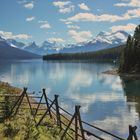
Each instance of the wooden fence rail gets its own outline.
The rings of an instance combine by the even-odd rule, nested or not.
[[[19,109],[25,109],[21,107],[22,102],[23,103],[25,103],[29,105],[29,108],[25,108],[30,110],[31,114],[33,117],[36,124],[36,127],[38,127],[49,114],[50,119],[52,119],[54,117],[56,120],[56,125],[59,127],[62,134],[61,136],[61,140],[64,140],[67,134],[71,139],[76,140],[85,140],[89,139],[85,136],[87,135],[95,137],[97,139],[101,140],[105,140],[105,139],[84,128],[84,126],[88,125],[87,126],[97,130],[110,136],[113,138],[120,140],[138,140],[136,133],[137,126],[131,127],[133,126],[129,125],[129,134],[128,138],[122,138],[118,136],[100,128],[96,126],[90,124],[86,122],[81,119],[80,110],[80,106],[78,105],[75,106],[75,110],[73,114],[64,109],[60,106],[59,107],[59,102],[58,100],[59,96],[58,95],[54,95],[54,100],[52,100],[47,97],[45,89],[42,90],[42,95],[40,96],[36,96],[32,94],[29,95],[27,92],[27,88],[23,88],[23,90],[21,94],[19,95],[11,95],[7,94],[1,95],[0,96],[11,97],[15,97],[16,99],[15,103],[14,104],[11,109],[11,114],[10,112],[9,117],[14,116],[18,113]],[[44,110],[46,111],[42,114],[40,114],[41,116],[37,123],[36,119],[37,115],[40,110]],[[37,107],[35,108],[32,107],[33,104],[37,104]],[[36,103],[35,99],[39,99],[38,103],[37,101]],[[68,133],[71,131],[73,134]],[[41,108],[41,105],[43,105],[43,108]],[[25,97],[27,101],[24,100]],[[32,100],[32,101],[30,100],[31,98]],[[67,123],[64,122],[66,121]]]

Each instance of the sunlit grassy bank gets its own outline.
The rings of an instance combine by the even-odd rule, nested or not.
[[[0,112],[1,116],[0,121],[0,140],[41,140],[59,140],[60,138],[60,130],[56,124],[55,125],[55,120],[48,117],[45,118],[42,123],[39,127],[36,127],[36,125],[33,117],[30,112],[30,110],[19,110],[18,114],[14,116],[9,118],[8,116],[10,112],[10,108],[12,107],[14,103],[14,99],[11,100],[11,98],[5,97],[0,96],[0,107],[1,111]],[[22,90],[11,86],[7,83],[0,82],[0,95],[7,94],[19,94],[21,91]],[[22,109],[23,107],[26,108],[27,106],[27,102],[26,104],[22,104]],[[38,121],[40,117],[36,117],[36,121]],[[69,139],[67,138],[66,138],[64,139]]]

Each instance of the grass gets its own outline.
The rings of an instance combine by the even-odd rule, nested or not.
[[[14,116],[9,118],[10,108],[13,106],[15,98],[11,99],[12,98],[4,97],[0,96],[0,102],[4,101],[3,105],[1,102],[0,106],[1,110],[1,114],[2,117],[0,123],[0,140],[60,140],[60,135],[61,137],[62,133],[60,133],[60,129],[58,127],[55,123],[55,120],[48,117],[45,118],[42,123],[43,124],[38,127],[37,128],[33,117],[30,112],[30,110],[25,109],[19,110],[18,114]],[[0,82],[0,95],[5,94],[19,94],[21,91],[22,90],[11,86],[7,83]],[[28,106],[27,102],[26,104],[23,103],[21,107],[27,108],[26,107]],[[40,116],[36,117],[36,121],[37,121],[41,118],[39,117]],[[69,140],[68,136],[64,139]],[[43,110],[42,112],[39,113],[43,113]],[[4,111],[2,111],[2,110],[6,110]]]

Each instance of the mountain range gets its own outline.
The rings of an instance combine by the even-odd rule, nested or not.
[[[16,59],[32,59],[39,58],[42,56],[35,54],[34,54],[30,52],[28,52],[24,50],[22,50],[18,48],[16,48],[16,46],[9,45],[7,42],[8,41],[0,37],[0,60],[7,60],[11,59],[9,60]]]
[[[28,44],[22,43],[24,42],[19,42],[13,39],[7,39],[7,40],[0,37],[0,41],[6,42],[7,44],[13,48],[15,48],[26,51],[36,54],[41,55],[51,54],[60,53],[73,53],[88,52],[92,52],[105,49],[111,48],[125,44],[126,41],[129,34],[127,32],[123,31],[119,31],[111,33],[107,32],[101,32],[94,38],[89,41],[75,44],[68,44],[64,46],[61,46],[55,42],[56,43],[48,42],[50,41],[45,41],[40,45],[38,45],[34,42]]]
[[[122,31],[118,31],[118,32],[111,33],[107,32],[100,32],[96,37],[89,41],[74,45],[69,45],[61,50],[60,49],[60,53],[72,53],[87,52],[91,52],[107,49],[111,48],[125,44],[126,41],[129,34],[126,32]]]

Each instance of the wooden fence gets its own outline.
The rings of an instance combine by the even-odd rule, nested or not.
[[[64,140],[66,136],[69,136],[71,139],[76,140],[88,140],[88,136],[91,136],[96,138],[97,139],[101,140],[105,140],[105,138],[103,138],[95,133],[92,132],[87,129],[86,130],[86,126],[110,136],[112,139],[121,140],[138,140],[136,133],[137,126],[132,127],[130,124],[129,129],[129,133],[128,138],[122,138],[118,136],[100,128],[96,126],[90,124],[86,122],[81,119],[80,110],[80,106],[78,105],[75,106],[75,110],[73,114],[70,113],[66,110],[59,106],[58,98],[59,96],[58,95],[54,95],[54,100],[49,99],[46,94],[45,89],[42,90],[41,95],[42,96],[39,96],[32,94],[27,93],[27,88],[24,88],[21,94],[19,95],[12,95],[8,94],[0,95],[0,96],[4,96],[4,98],[12,98],[12,97],[16,98],[16,99],[10,111],[10,114],[7,116],[10,117],[14,116],[18,113],[19,109],[29,109],[34,119],[37,128],[38,127],[39,127],[45,118],[48,117],[51,119],[53,118],[56,120],[56,124],[59,128],[61,133],[62,133],[61,138],[61,140]],[[30,106],[26,108],[22,108],[20,104],[25,103],[29,105]],[[38,115],[42,116],[40,118],[36,120],[37,115]],[[41,114],[38,113],[41,111]],[[26,97],[26,102],[25,100]],[[38,101],[35,100],[37,99]],[[35,106],[36,104],[36,108]]]

